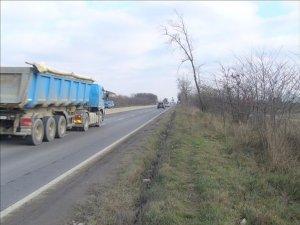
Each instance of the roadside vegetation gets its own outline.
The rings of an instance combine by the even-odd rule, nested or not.
[[[299,184],[299,167],[291,166],[287,169],[283,170],[272,169],[267,165],[261,162],[251,144],[257,144],[253,138],[253,143],[239,131],[245,127],[228,126],[225,134],[222,118],[201,112],[197,109],[180,108],[177,111],[173,130],[165,152],[165,159],[161,164],[158,174],[152,184],[142,195],[147,199],[139,224],[238,224],[242,223],[262,225],[299,224],[300,220],[299,213]]]
[[[297,54],[285,52],[280,49],[253,51],[245,55],[236,55],[227,61],[231,63],[224,64],[219,61],[219,70],[215,70],[210,76],[215,78],[214,81],[206,82],[201,79],[204,75],[203,68],[204,64],[198,63],[196,50],[193,46],[193,38],[182,15],[176,12],[176,19],[169,21],[164,28],[164,34],[169,42],[170,46],[179,52],[181,56],[178,72],[180,68],[186,64],[187,76],[178,79],[178,98],[182,105],[186,107],[191,107],[195,106],[203,112],[222,117],[224,130],[227,136],[226,130],[227,126],[233,126],[239,133],[242,138],[236,141],[242,146],[248,146],[256,151],[256,156],[261,162],[269,168],[281,170],[287,170],[296,166],[299,161],[299,150],[300,148],[298,126],[299,126],[297,118],[300,111],[300,71],[299,58],[297,58]]]
[[[187,108],[182,106],[176,108],[175,112],[165,119],[155,134],[151,136],[127,166],[120,171],[118,182],[108,187],[95,186],[91,189],[89,199],[85,204],[76,206],[74,217],[76,222],[81,222],[85,224],[137,224],[162,225],[203,224],[207,225],[224,224],[243,224],[270,225],[299,224],[300,220],[299,214],[300,202],[299,183],[300,177],[299,166],[290,166],[283,169],[274,168],[262,162],[257,155],[255,133],[250,139],[241,132],[245,127],[241,125],[227,124],[225,130],[222,117],[202,112],[194,107]]]

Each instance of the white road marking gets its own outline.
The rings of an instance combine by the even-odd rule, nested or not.
[[[119,144],[144,127],[161,115],[165,112],[168,110],[165,111],[160,113],[149,120],[137,128],[105,148],[98,152],[79,164],[51,181],[45,185],[39,188],[38,189],[12,205],[1,211],[0,216],[0,221],[3,222],[3,218],[4,219],[13,212],[34,199],[49,189],[55,187],[55,184],[56,185],[77,172],[81,169],[95,162],[100,159],[107,153],[111,151],[115,147]]]

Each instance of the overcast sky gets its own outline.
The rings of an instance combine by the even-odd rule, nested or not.
[[[174,18],[174,9],[183,14],[191,34],[199,63],[205,63],[204,78],[208,80],[212,79],[211,74],[217,67],[217,62],[229,62],[233,54],[245,54],[252,49],[266,49],[281,48],[286,52],[290,52],[299,56],[300,50],[300,2],[289,2],[186,2],[99,2],[95,1],[81,2],[50,2],[46,1],[24,2],[1,2],[1,66],[25,66],[24,62],[43,62],[52,67],[62,70],[90,76],[95,79],[107,89],[120,94],[127,94],[142,92],[150,92],[157,94],[160,98],[176,96],[176,80],[183,71],[176,72],[180,59],[179,54],[167,45],[161,27],[170,19]]]

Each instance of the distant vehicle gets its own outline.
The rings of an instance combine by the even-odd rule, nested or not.
[[[171,104],[171,105],[175,105],[174,97],[173,99],[172,97]]]
[[[105,114],[104,107],[104,94],[102,86],[93,82],[94,80],[71,73],[60,72],[40,64],[32,63],[30,67],[1,67],[0,70],[0,134],[3,135],[11,135],[24,136],[31,145],[39,145],[44,141],[49,142],[55,138],[62,138],[65,134],[67,129],[78,128],[83,131],[87,131],[91,125],[99,127],[103,120]]]
[[[157,110],[158,109],[162,108],[165,109],[165,106],[163,102],[158,102],[157,106]]]
[[[108,108],[109,109],[114,107],[114,102],[111,100],[106,100],[105,103],[105,108]]]
[[[164,98],[162,102],[164,103],[165,107],[168,107],[169,103],[169,102],[167,98]]]

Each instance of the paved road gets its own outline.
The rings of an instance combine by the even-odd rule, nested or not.
[[[44,143],[39,146],[31,146],[25,145],[23,140],[16,138],[1,140],[1,168],[0,172],[1,178],[1,211],[21,199],[65,172],[91,156],[100,150],[106,147],[135,129],[160,113],[162,111],[154,108],[143,109],[109,115],[101,128],[90,128],[87,132],[71,131],[64,138],[55,140],[49,143]]]

